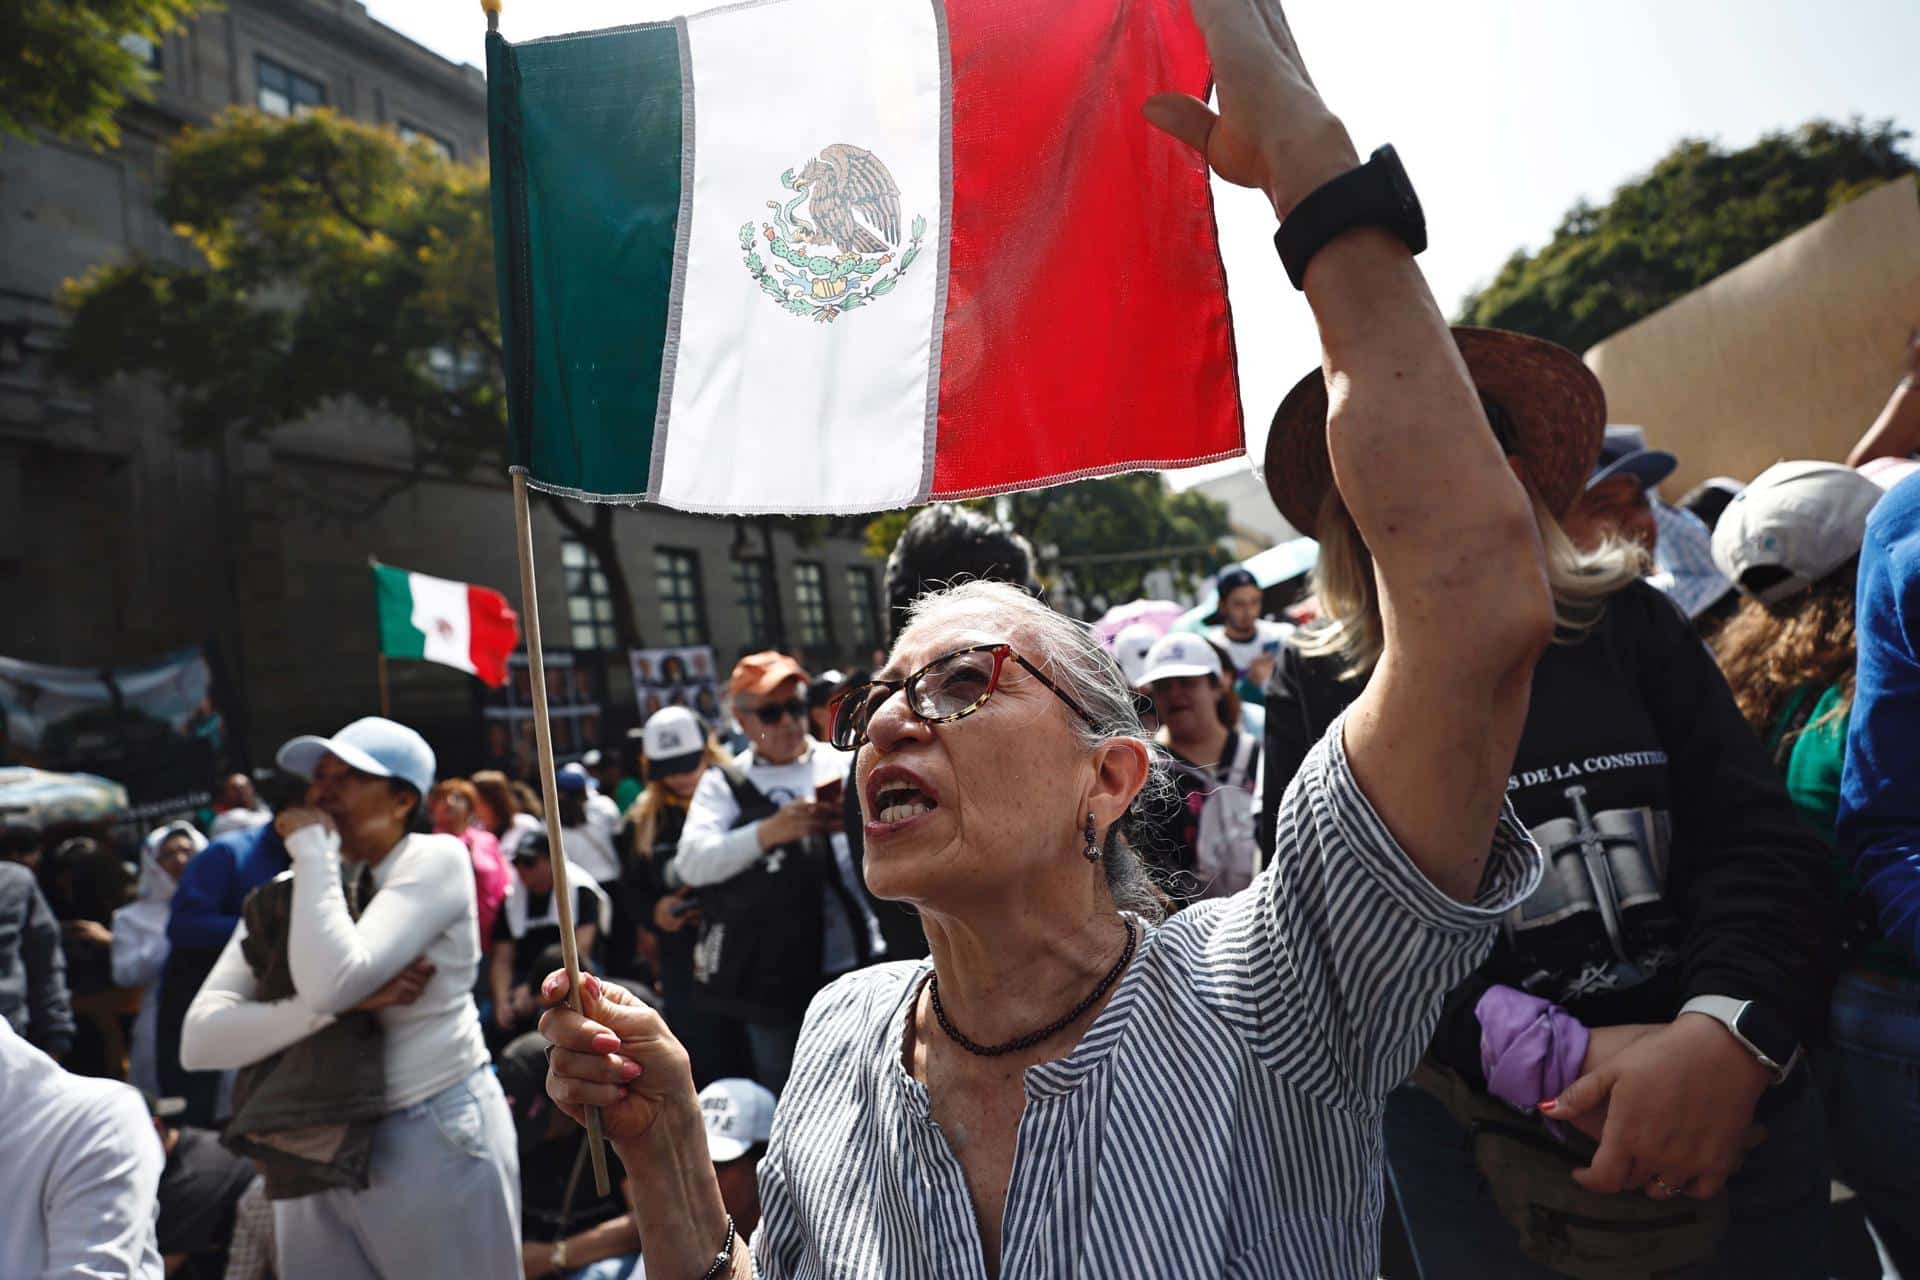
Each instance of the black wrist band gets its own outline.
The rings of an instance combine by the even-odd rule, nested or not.
[[[1314,256],[1332,240],[1361,226],[1378,226],[1398,236],[1415,256],[1427,248],[1427,232],[1423,209],[1393,148],[1389,145],[1378,148],[1365,164],[1333,179],[1313,191],[1289,213],[1273,239],[1294,288],[1303,289],[1307,268]]]

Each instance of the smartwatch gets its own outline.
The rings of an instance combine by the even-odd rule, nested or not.
[[[1302,290],[1308,264],[1325,245],[1346,232],[1364,226],[1378,226],[1396,234],[1416,256],[1428,246],[1427,228],[1422,206],[1392,145],[1378,148],[1365,164],[1333,179],[1313,191],[1286,216],[1273,240],[1293,286]]]
[[[1683,1005],[1679,1012],[1703,1014],[1721,1023],[1771,1074],[1776,1085],[1786,1079],[1800,1059],[1802,1051],[1795,1034],[1786,1020],[1763,1006],[1749,1000],[1710,995],[1693,997]]]

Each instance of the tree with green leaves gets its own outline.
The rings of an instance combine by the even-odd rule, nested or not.
[[[1226,506],[1196,491],[1172,492],[1158,473],[1144,472],[1083,481],[1054,488],[962,503],[999,517],[1030,540],[1040,557],[1039,571],[1054,589],[1070,585],[1072,595],[1094,613],[1142,595],[1145,575],[1159,567],[1197,576],[1221,567],[1229,558],[1222,545],[1231,531]],[[916,509],[884,513],[867,524],[866,538],[869,554],[885,557]]]
[[[459,476],[502,465],[507,437],[502,345],[495,297],[487,172],[479,165],[450,165],[424,142],[404,143],[394,133],[319,110],[290,120],[233,110],[206,129],[185,131],[172,144],[157,205],[162,218],[196,251],[188,264],[137,255],[99,266],[63,292],[72,320],[55,368],[87,387],[126,373],[153,375],[174,400],[184,444],[207,447],[228,436],[256,440],[340,401],[357,401],[391,424],[393,453],[408,462],[365,511],[431,475]],[[586,514],[556,498],[549,509],[595,557],[607,578],[619,644],[637,644],[631,592],[614,544],[612,507],[595,503]]]
[[[1620,187],[1606,205],[1578,204],[1567,214],[1547,245],[1535,253],[1516,252],[1487,286],[1463,300],[1459,322],[1516,330],[1583,350],[1727,271],[1848,201],[1888,181],[1917,170],[1903,145],[1911,135],[1891,122],[1854,122],[1813,121],[1791,132],[1768,134],[1749,147],[1733,150],[1703,139],[1682,141],[1645,175]]]
[[[191,18],[214,7],[210,0],[0,0],[0,64],[7,68],[0,80],[0,133],[30,140],[40,128],[61,139],[100,148],[118,145],[118,115],[131,99],[147,97],[153,77],[135,41],[156,44]]]

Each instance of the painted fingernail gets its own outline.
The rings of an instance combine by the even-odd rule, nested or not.
[[[617,1051],[620,1046],[620,1039],[609,1032],[602,1031],[594,1036],[592,1043],[595,1052],[610,1053]]]
[[[544,982],[542,987],[543,993],[550,996],[554,994],[560,985],[560,974],[551,974]]]
[[[1538,1104],[1539,1109],[1544,1112],[1552,1112],[1558,1105],[1557,1099],[1550,1098],[1542,1101]]]
[[[622,1060],[619,1070],[623,1080],[631,1080],[640,1075],[643,1068],[639,1063],[631,1060]]]
[[[600,992],[600,985],[593,975],[587,974],[582,976],[582,987],[584,994],[590,998],[598,999]]]

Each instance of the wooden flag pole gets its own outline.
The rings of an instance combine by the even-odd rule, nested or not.
[[[580,969],[557,799],[557,785],[552,748],[542,643],[537,601],[531,525],[524,468],[511,469],[522,601],[522,617],[527,648],[537,754],[553,884],[552,892],[559,919],[564,964],[569,980],[567,1003],[575,1012],[584,1012]],[[597,1194],[607,1197],[611,1192],[599,1107],[585,1108],[585,1123]]]
[[[380,563],[375,556],[370,554],[367,558],[368,565],[374,576],[376,601],[376,641],[378,648],[377,675],[380,713],[383,718],[391,718],[391,707],[388,660],[384,647],[385,633],[381,621],[379,575]]]

